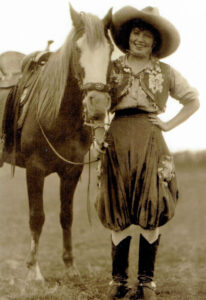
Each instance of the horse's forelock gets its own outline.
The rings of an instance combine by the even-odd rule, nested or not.
[[[105,40],[104,28],[103,23],[99,18],[91,14],[84,14],[83,13],[82,18],[84,25],[85,30],[85,34],[87,41],[88,45],[90,48],[94,48],[97,44],[103,44]]]

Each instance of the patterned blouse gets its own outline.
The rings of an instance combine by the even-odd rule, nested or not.
[[[152,58],[144,69],[138,73],[134,74],[131,68],[127,64],[127,54],[114,61],[114,64],[118,67],[112,69],[110,76],[110,82],[115,84],[120,87],[124,80],[124,91],[122,91],[122,96],[120,100],[115,103],[111,109],[112,112],[122,109],[135,107],[150,112],[159,113],[165,111],[165,106],[163,110],[154,102],[156,101],[151,101],[152,96],[162,92],[164,83],[164,74],[162,74],[162,69],[160,66],[160,62],[157,58]],[[177,71],[173,68],[171,66],[167,65],[169,68],[169,95],[173,98],[177,100],[184,105],[193,100],[198,99],[198,94],[197,90],[190,86],[186,79]],[[148,86],[145,85],[142,79],[146,74],[148,77]],[[127,82],[125,85],[124,74],[127,74]]]

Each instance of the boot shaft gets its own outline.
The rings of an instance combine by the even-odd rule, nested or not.
[[[156,257],[160,239],[160,235],[158,238],[155,242],[151,244],[141,235],[140,236],[139,249],[139,253],[138,272],[138,278],[140,282],[148,282],[153,280],[154,274],[155,265]]]
[[[131,240],[131,236],[129,236],[123,240],[117,245],[115,246],[113,242],[112,243],[112,273],[113,279],[127,280],[128,276],[128,269],[129,261],[128,263],[130,244]]]

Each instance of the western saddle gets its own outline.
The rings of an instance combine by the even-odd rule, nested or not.
[[[29,94],[38,76],[42,66],[47,62],[51,53],[49,50],[49,46],[54,41],[48,41],[47,48],[43,51],[37,51],[27,55],[14,51],[9,51],[4,53],[0,55],[0,167],[3,163],[3,155],[8,128],[13,128],[14,132],[11,134],[13,138],[15,138],[15,128],[18,128],[22,126],[29,106]],[[18,124],[14,124],[15,118]],[[15,116],[18,115],[18,118]]]

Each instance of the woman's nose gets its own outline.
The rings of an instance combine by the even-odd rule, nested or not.
[[[137,40],[140,41],[144,41],[144,36],[140,31],[140,33],[136,35]]]

